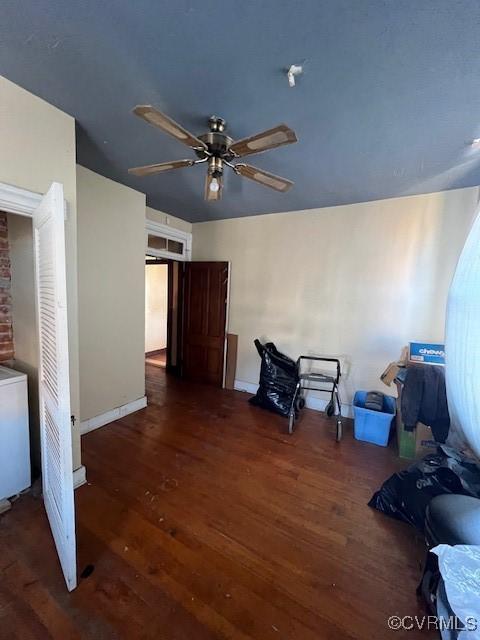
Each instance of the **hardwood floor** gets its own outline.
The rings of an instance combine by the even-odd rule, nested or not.
[[[424,615],[414,596],[423,546],[411,528],[382,516],[365,506],[373,491],[391,472],[402,466],[393,451],[354,441],[349,427],[341,444],[334,442],[334,424],[319,414],[306,409],[293,436],[285,435],[286,420],[247,404],[248,395],[169,379],[161,369],[147,366],[149,407],[88,434],[81,439],[89,483],[76,491],[79,572],[91,564],[95,570],[70,594],[66,591],[40,499],[28,495],[15,503],[11,511],[0,518],[0,637],[28,639],[59,638],[202,640],[217,638],[271,640],[430,638],[430,634],[387,630],[389,615]]]
[[[146,355],[145,360],[146,364],[164,368],[166,367],[166,356],[167,350],[163,349],[161,352],[150,355]]]

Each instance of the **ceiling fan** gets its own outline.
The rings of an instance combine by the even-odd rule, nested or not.
[[[138,176],[146,176],[203,163],[208,167],[205,185],[205,200],[210,201],[219,201],[222,193],[224,165],[230,167],[236,174],[255,181],[280,192],[285,192],[293,185],[292,181],[244,163],[232,163],[237,159],[284,145],[298,142],[295,132],[283,124],[255,135],[235,141],[224,133],[227,124],[224,119],[214,116],[208,118],[209,131],[197,137],[170,118],[150,105],[140,105],[133,108],[133,113],[193,149],[198,159],[187,159],[148,165],[129,169],[129,173]]]

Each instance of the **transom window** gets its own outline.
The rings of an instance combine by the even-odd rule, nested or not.
[[[190,260],[191,246],[191,234],[148,220],[146,222],[146,254],[156,257],[170,258],[183,261]]]

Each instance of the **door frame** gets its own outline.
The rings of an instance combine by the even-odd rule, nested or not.
[[[175,228],[163,223],[157,222],[146,217],[145,222],[145,264],[151,257],[153,265],[156,260],[168,265],[168,301],[167,324],[167,362],[166,370],[178,376],[182,376],[183,340],[183,265],[180,269],[180,285],[178,293],[178,304],[179,314],[177,322],[177,361],[174,367],[170,361],[171,351],[172,321],[171,314],[171,300],[173,269],[173,261],[181,264],[191,261],[192,247],[192,233]],[[148,246],[148,235],[154,235],[168,239],[179,241],[183,244],[184,249],[182,254],[176,254],[167,250],[153,249]]]
[[[36,192],[0,182],[0,210],[10,214],[18,215],[32,219],[34,212],[40,204],[44,194]],[[86,468],[82,465],[73,471],[74,487],[75,489],[86,483]],[[65,201],[65,216],[67,219],[68,209],[68,202]],[[39,330],[37,326],[37,338],[39,341]]]
[[[20,215],[32,218],[35,210],[39,205],[42,199],[43,195],[35,192],[16,187],[0,182],[0,209],[8,213]]]
[[[192,262],[192,233],[180,230],[165,224],[157,222],[146,217],[145,220],[145,262],[149,257],[153,260],[157,259],[164,260],[169,266],[169,271],[168,284],[170,293],[171,283],[171,263],[174,261],[182,263],[183,262]],[[184,244],[184,249],[183,254],[177,254],[164,250],[153,249],[148,247],[148,234],[179,241]],[[182,376],[183,346],[183,276],[182,278],[182,286],[179,292],[180,324],[177,339],[177,358],[179,355],[179,362],[175,368],[167,366],[167,369]],[[231,283],[231,262],[227,260],[228,264],[228,275],[226,309],[225,328],[225,337],[223,363],[223,367],[222,388],[225,388],[226,376],[227,342],[227,337],[229,325]],[[171,320],[169,316],[167,324],[167,340],[170,340],[171,324]],[[169,351],[167,345],[167,355]]]
[[[225,324],[224,354],[223,371],[222,388],[226,389],[227,362],[227,356],[228,334],[229,324],[230,302],[231,278],[231,261],[227,261],[228,266],[227,277],[226,307]]]

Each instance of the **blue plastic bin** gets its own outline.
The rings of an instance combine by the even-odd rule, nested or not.
[[[354,396],[354,437],[358,440],[364,441],[386,447],[388,443],[390,432],[391,424],[396,412],[396,402],[394,397],[385,395],[383,401],[383,408],[382,412],[370,410],[365,408],[365,404],[367,393],[366,391],[357,391]]]

